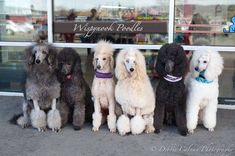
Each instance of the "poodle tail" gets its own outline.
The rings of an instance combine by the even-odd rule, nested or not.
[[[22,115],[23,117],[23,113],[19,113],[21,114],[15,114],[9,121],[9,123],[16,125],[18,125],[17,121]]]

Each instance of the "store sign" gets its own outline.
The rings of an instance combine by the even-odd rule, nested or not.
[[[104,21],[99,21],[79,22],[73,22],[68,21],[64,22],[54,22],[54,32],[57,33],[84,33],[84,37],[89,37],[97,33],[119,33],[123,34],[140,33],[147,33],[149,34],[154,33],[152,34],[159,33],[167,33],[167,24],[166,22],[152,21],[132,21],[124,22]]]

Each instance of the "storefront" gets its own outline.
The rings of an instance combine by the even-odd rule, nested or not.
[[[223,29],[228,30],[233,16],[235,16],[235,0],[225,0],[221,1],[217,0],[144,0],[101,0],[103,1],[90,0],[85,1],[73,0],[0,0],[0,95],[22,95],[22,86],[24,79],[23,54],[24,48],[33,43],[34,34],[40,29],[48,30],[48,42],[58,48],[67,47],[75,48],[82,58],[83,68],[88,81],[91,82],[93,74],[91,64],[90,49],[92,49],[97,41],[102,38],[113,42],[115,48],[120,49],[128,47],[134,47],[142,50],[146,53],[155,54],[163,44],[167,43],[176,42],[182,44],[185,50],[190,51],[200,48],[202,43],[212,49],[219,51],[224,58],[225,64],[225,68],[220,78],[220,103],[231,105],[235,105],[235,33],[224,33]],[[165,23],[161,28],[165,28],[166,31],[151,31],[143,33],[130,32],[123,33],[119,32],[107,33],[96,33],[89,37],[84,37],[86,33],[67,33],[56,31],[56,24],[63,22],[72,22],[84,22],[88,21],[93,23],[112,22],[120,22],[125,23],[139,21],[152,24],[152,26],[159,26],[159,23]]]

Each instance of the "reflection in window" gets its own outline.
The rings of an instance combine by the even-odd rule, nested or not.
[[[18,47],[0,47],[0,91],[21,91],[22,93],[24,78],[25,74],[23,65],[24,55],[23,50],[24,52],[24,48]]]
[[[34,35],[38,29],[42,29],[47,31],[47,21],[46,0],[37,1],[35,0],[0,0],[0,40],[3,41],[32,41],[34,36]]]
[[[223,30],[224,28],[228,30],[231,23],[231,19],[235,14],[235,1],[227,0],[220,1],[218,0],[209,0],[205,1],[197,0],[176,0],[175,13],[175,34],[174,36],[175,42],[180,43],[187,45],[226,45],[230,46],[235,44],[235,33],[224,33]]]
[[[169,0],[148,0],[143,2],[142,0],[128,0],[130,1],[122,0],[115,1],[111,0],[105,0],[101,1],[93,0],[87,0],[86,3],[81,3],[80,1],[72,0],[68,3],[62,0],[55,0],[54,3],[54,21],[73,21],[77,22],[96,21],[118,21],[122,22],[129,21],[164,21],[168,24],[169,6]],[[58,34],[54,34],[54,38],[56,42],[71,42],[90,43],[94,43],[101,39],[105,39],[110,41],[114,43],[129,44],[163,44],[167,42],[168,33],[158,33],[154,32],[150,34],[139,34],[133,33],[129,34],[113,33],[99,33],[94,34],[90,37],[84,37],[84,34],[62,33]]]

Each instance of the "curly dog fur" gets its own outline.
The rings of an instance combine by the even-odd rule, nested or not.
[[[31,125],[39,131],[45,131],[46,127],[47,126],[56,132],[60,131],[61,125],[62,127],[61,121],[61,117],[59,113],[57,100],[60,96],[60,84],[57,80],[55,70],[57,66],[57,53],[56,49],[49,45],[42,43],[38,43],[26,49],[26,74],[25,97],[25,101],[23,104],[23,115],[15,118],[17,124],[24,128],[25,126]]]
[[[160,79],[159,84],[156,91],[156,107],[154,113],[154,124],[156,133],[160,133],[160,129],[162,128],[164,120],[170,125],[173,121],[174,118],[180,134],[184,136],[187,135],[186,120],[186,96],[184,80],[184,76],[187,70],[187,59],[185,53],[183,49],[180,45],[174,44],[166,44],[161,47],[158,55],[156,69]],[[170,75],[178,78],[174,80],[164,79]]]
[[[116,123],[115,104],[116,106],[114,95],[114,89],[115,85],[114,80],[112,75],[113,73],[114,60],[113,59],[113,51],[112,44],[108,42],[104,41],[99,41],[96,46],[94,50],[95,50],[93,61],[93,65],[97,75],[95,75],[93,80],[92,87],[92,94],[94,98],[94,106],[95,110],[93,114],[93,126],[92,130],[94,131],[98,131],[100,126],[102,122],[102,118],[105,118],[106,114],[107,111],[103,111],[108,109],[107,123],[108,123],[109,130],[112,132],[116,132]]]
[[[146,133],[150,133],[154,131],[153,122],[153,114],[155,106],[155,99],[154,92],[149,79],[147,75],[146,70],[145,59],[141,52],[135,49],[129,49],[127,50],[123,50],[117,55],[115,74],[118,81],[115,90],[115,97],[117,101],[121,106],[123,113],[119,118],[117,122],[117,127],[120,135],[124,135],[131,131],[132,134],[140,134],[145,130]],[[134,116],[130,121],[129,116]]]
[[[222,72],[223,68],[223,60],[219,53],[215,51],[211,51],[206,49],[200,49],[202,50],[194,51],[192,59],[190,65],[190,71],[185,81],[187,86],[188,93],[187,102],[187,111],[186,115],[187,121],[187,126],[189,133],[193,133],[198,123],[198,122],[202,122],[205,127],[210,131],[214,131],[216,124],[216,116],[218,101],[219,90],[218,77]]]
[[[91,121],[93,109],[93,103],[91,99],[91,93],[90,89],[83,76],[83,74],[81,66],[81,60],[79,55],[74,49],[70,48],[63,48],[58,55],[58,69],[57,73],[58,79],[61,84],[61,94],[60,101],[61,105],[60,112],[63,117],[62,124],[66,124],[69,118],[70,120],[71,118],[74,129],[75,130],[80,130],[82,127],[85,121]]]

